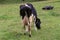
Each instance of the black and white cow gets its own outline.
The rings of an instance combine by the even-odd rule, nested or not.
[[[29,28],[28,30],[29,30],[30,33],[29,35],[31,38],[31,30],[30,31],[29,29],[30,29],[31,29],[31,26],[31,25],[34,20],[35,30],[40,29],[40,26],[41,22],[39,18],[37,17],[37,13],[35,9],[32,4],[28,3],[21,5],[20,6],[20,16],[22,16],[22,20],[25,21],[29,27],[27,28]],[[27,20],[28,21],[26,21],[26,20]],[[23,21],[23,23],[24,23],[24,22]],[[25,26],[24,27],[25,29]]]

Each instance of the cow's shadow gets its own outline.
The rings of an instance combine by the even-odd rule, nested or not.
[[[5,40],[6,40],[15,39],[13,40],[17,39],[17,40],[22,38],[20,37],[24,35],[23,34],[19,32],[8,32],[6,33],[5,33],[3,37],[0,39]]]

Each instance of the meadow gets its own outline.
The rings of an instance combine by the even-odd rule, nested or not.
[[[26,35],[23,35],[23,26],[22,22],[21,17],[19,14],[19,7],[21,3],[15,3],[7,4],[9,3],[5,4],[0,4],[0,40],[60,40],[60,1],[58,0],[52,0],[54,1],[50,0],[51,1],[41,1],[33,2],[29,2],[33,4],[37,12],[38,16],[41,20],[41,29],[37,31],[34,30],[34,27],[32,27],[32,37],[31,38]],[[43,7],[48,5],[50,5],[54,7],[54,9],[52,10],[42,10],[42,6]]]

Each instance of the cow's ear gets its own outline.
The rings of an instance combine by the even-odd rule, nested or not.
[[[41,20],[38,18],[37,17],[37,21],[40,22],[41,25]]]
[[[41,21],[38,17],[38,21],[40,22],[41,25]]]

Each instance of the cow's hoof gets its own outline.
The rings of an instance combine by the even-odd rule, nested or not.
[[[28,36],[31,37],[31,35]]]
[[[26,33],[23,34],[26,35]]]

